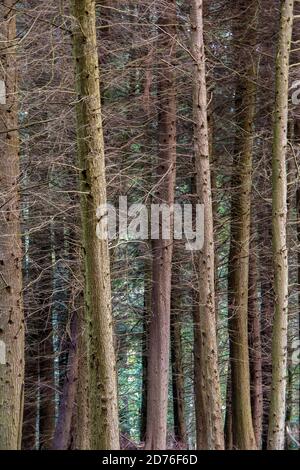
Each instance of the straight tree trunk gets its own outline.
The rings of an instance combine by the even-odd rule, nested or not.
[[[293,16],[294,0],[282,0],[279,40],[276,60],[275,107],[272,164],[272,199],[273,213],[272,234],[273,248],[275,306],[272,341],[272,380],[268,438],[268,450],[284,450],[285,432],[287,357],[288,302],[288,270],[286,225],[287,221],[287,186],[286,163],[287,143],[288,109],[289,63],[289,59],[293,22]]]
[[[248,293],[250,222],[253,142],[254,136],[253,127],[256,105],[256,87],[255,83],[256,75],[256,58],[252,56],[255,43],[255,19],[257,15],[257,9],[256,2],[253,2],[249,13],[249,3],[244,0],[240,0],[237,5],[239,15],[239,25],[234,28],[235,45],[242,45],[243,49],[235,52],[239,54],[238,67],[238,80],[236,94],[237,131],[233,166],[231,212],[231,233],[229,263],[229,324],[230,346],[231,372],[232,381],[231,396],[233,435],[233,447],[242,450],[254,450],[256,445],[252,421],[250,393],[250,381],[248,339]],[[252,21],[249,25],[249,14],[251,15]]]
[[[178,291],[179,279],[177,278],[173,275],[172,303],[171,322],[171,354],[172,376],[173,404],[174,426],[174,438],[179,448],[186,448],[187,442],[187,433],[185,419],[184,379],[184,374],[182,361],[183,351],[181,336],[181,324],[180,320],[181,308],[181,302],[180,302],[182,291]]]
[[[262,373],[262,356],[261,343],[260,310],[258,299],[258,268],[257,263],[256,236],[254,232],[250,246],[249,273],[249,288],[248,309],[249,313],[248,318],[249,344],[250,374],[251,398],[251,403],[253,423],[254,433],[258,449],[261,449],[262,443],[262,429],[263,407]],[[252,221],[253,227],[255,222],[252,217]]]
[[[71,333],[70,344],[68,350],[68,362],[64,385],[63,387],[62,396],[60,400],[59,412],[54,435],[52,448],[55,450],[66,450],[69,448],[71,440],[71,427],[77,388],[78,374],[78,322],[77,313],[74,313],[71,322]]]
[[[214,249],[213,215],[212,204],[210,163],[209,158],[209,140],[208,131],[205,59],[203,35],[203,0],[192,0],[191,26],[192,32],[192,51],[194,62],[193,95],[194,141],[194,148],[197,194],[200,203],[204,205],[205,232],[204,237],[204,244],[199,256],[199,306],[194,315],[195,325],[195,396],[196,418],[197,449],[220,450],[224,448],[224,442],[221,403],[220,383],[219,379],[216,322],[215,312]]]
[[[149,320],[151,316],[152,300],[152,265],[150,257],[149,259],[148,244],[147,247],[144,264],[144,300],[143,323],[142,355],[142,385],[141,410],[140,439],[142,443],[145,439],[146,435],[147,417],[147,393],[148,385],[147,381],[148,375],[148,352],[149,330]]]
[[[39,272],[38,275],[39,279],[34,288],[34,293],[37,300],[38,312],[39,317],[36,320],[38,327],[38,358],[39,380],[39,449],[51,449],[55,427],[55,397],[54,364],[53,332],[52,313],[52,307],[51,294],[53,285],[52,256],[51,250],[53,246],[49,250],[49,241],[51,234],[50,227],[46,227],[46,229],[39,232],[36,237],[35,242],[35,252],[33,252],[34,258],[38,255]]]
[[[1,350],[0,371],[0,450],[15,450],[20,449],[23,411],[24,382],[24,324],[22,290],[22,250],[19,203],[19,141],[17,128],[18,124],[18,98],[15,42],[16,38],[16,15],[15,10],[10,8],[15,6],[15,0],[3,0],[0,6],[0,60],[1,66],[0,71],[1,89],[6,88],[0,100],[0,143],[1,147],[0,168],[0,346]]]
[[[90,418],[89,395],[88,364],[88,354],[87,347],[88,343],[87,326],[83,317],[83,310],[81,306],[83,305],[83,298],[79,308],[77,311],[78,321],[78,337],[77,341],[78,353],[78,375],[76,393],[76,400],[74,404],[71,428],[70,448],[73,450],[90,450],[91,440]]]
[[[232,420],[232,416],[231,395],[231,371],[230,364],[229,362],[227,376],[226,398],[226,413],[225,417],[224,434],[225,446],[225,450],[233,450],[233,439]]]
[[[168,397],[169,363],[170,331],[171,274],[173,246],[172,234],[173,230],[173,218],[170,213],[170,240],[162,239],[161,233],[158,240],[153,240],[152,248],[153,252],[153,260],[152,277],[153,281],[152,302],[152,316],[150,320],[149,335],[148,380],[147,415],[146,440],[146,449],[161,450],[166,449]],[[160,75],[158,79],[158,99],[159,105],[158,128],[158,154],[157,174],[159,185],[153,202],[161,204],[167,204],[170,208],[174,201],[176,162],[176,103],[175,76],[172,63],[173,51],[175,47],[176,21],[176,0],[167,0],[163,6],[159,6],[158,24],[160,37],[159,41]],[[167,55],[167,64],[164,60]]]
[[[91,439],[91,449],[119,449],[119,437],[116,366],[113,338],[113,325],[111,305],[110,264],[109,258],[108,241],[98,239],[96,232],[97,221],[96,210],[101,205],[106,204],[106,188],[104,146],[102,126],[98,60],[96,43],[95,0],[72,0],[73,13],[76,23],[73,33],[73,44],[75,64],[76,88],[78,99],[76,106],[77,118],[77,140],[79,165],[81,169],[81,214],[82,218],[86,292],[85,301],[87,320],[89,327],[89,342],[88,347],[89,361]]]
[[[272,372],[271,363],[271,351],[272,329],[274,306],[273,279],[273,273],[272,258],[269,254],[268,249],[272,244],[271,221],[271,210],[264,204],[260,216],[263,221],[263,226],[261,235],[260,262],[260,278],[261,300],[261,332],[262,354],[262,372],[263,394],[263,419],[262,442],[262,447],[265,451],[267,447],[268,426],[270,403],[271,381]]]

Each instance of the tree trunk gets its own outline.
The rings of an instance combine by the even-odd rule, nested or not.
[[[148,373],[148,355],[149,327],[149,321],[151,316],[152,300],[152,266],[151,261],[149,258],[148,248],[146,251],[144,265],[144,300],[143,323],[142,355],[142,380],[141,415],[140,436],[140,440],[144,441],[146,436],[147,416],[147,395],[148,385],[147,381]]]
[[[233,437],[232,420],[232,416],[231,393],[231,373],[230,362],[228,365],[227,379],[226,398],[226,412],[225,419],[224,432],[225,446],[225,450],[233,450]]]
[[[78,321],[77,314],[73,312],[73,316],[71,320],[71,333],[70,344],[68,350],[68,362],[62,394],[60,401],[59,412],[54,435],[53,442],[53,450],[65,450],[69,448],[71,439],[71,427],[77,388],[78,374]]]
[[[180,320],[181,308],[180,302],[182,291],[178,291],[179,279],[175,277],[175,282],[173,277],[172,305],[171,320],[171,353],[172,375],[173,404],[174,424],[174,438],[179,448],[186,448],[187,442],[187,433],[185,419],[185,415],[184,382],[184,374],[182,360],[183,352],[181,336],[181,324]]]
[[[86,292],[85,300],[87,321],[89,325],[89,356],[91,428],[91,449],[119,449],[119,444],[117,389],[115,353],[113,342],[113,324],[111,306],[110,264],[109,260],[108,241],[98,239],[96,232],[97,221],[96,214],[97,208],[106,203],[105,158],[101,114],[101,106],[99,80],[99,72],[96,41],[95,8],[95,0],[72,0],[73,12],[76,23],[73,33],[73,43],[75,64],[76,88],[78,99],[76,106],[77,120],[77,140],[79,165],[81,169],[81,214],[82,218]]]
[[[255,22],[257,15],[257,5],[254,1],[251,8],[251,21],[249,25],[249,5],[247,1],[241,0],[237,4],[239,16],[239,25],[234,28],[235,45],[242,45],[243,49],[235,52],[240,55],[237,62],[238,80],[236,94],[237,131],[233,164],[231,214],[231,233],[229,263],[229,324],[232,391],[233,447],[242,450],[251,450],[256,448],[252,420],[250,394],[250,381],[248,343],[248,287],[249,265],[250,222],[253,138],[254,139],[253,127],[256,105],[256,58],[252,57],[254,40]],[[246,30],[241,30],[242,26]]]
[[[287,338],[288,316],[288,273],[286,224],[287,220],[287,186],[286,163],[287,141],[288,107],[289,63],[289,57],[292,33],[294,0],[282,0],[279,40],[276,62],[276,82],[275,87],[276,93],[274,125],[272,162],[272,189],[273,219],[272,228],[274,275],[275,306],[272,343],[272,380],[268,438],[268,450],[284,450],[285,432],[286,379],[287,371]]]
[[[88,342],[87,335],[87,327],[84,321],[82,307],[84,303],[80,301],[80,306],[77,311],[78,323],[78,337],[77,341],[78,353],[78,376],[76,394],[76,401],[74,405],[71,428],[70,448],[73,450],[90,450],[91,440],[89,396],[88,364],[88,355],[87,346]]]
[[[251,403],[253,423],[254,433],[258,449],[261,449],[262,443],[262,429],[263,407],[262,376],[262,360],[261,341],[260,310],[258,300],[258,274],[256,242],[256,236],[254,232],[250,248],[249,273],[249,288],[248,309],[249,313],[248,317],[249,345],[250,373],[251,395]],[[252,217],[252,223],[254,227],[255,222]]]
[[[260,278],[261,300],[261,331],[262,353],[262,371],[263,393],[263,419],[262,442],[262,448],[267,449],[267,442],[268,426],[270,403],[271,381],[272,370],[271,367],[271,350],[272,328],[274,305],[273,280],[273,270],[272,261],[268,250],[272,243],[271,222],[271,212],[265,202],[260,213],[260,218],[264,221],[261,234],[260,262]]]
[[[49,240],[51,236],[50,227],[45,228],[47,229],[39,232],[36,237],[35,242],[34,260],[39,264],[39,272],[35,281],[34,293],[37,300],[39,316],[36,320],[38,327],[38,357],[39,379],[39,449],[51,449],[55,426],[55,397],[54,364],[53,332],[52,311],[52,299],[51,297],[53,284],[52,259],[51,257],[52,253],[49,247]]]
[[[147,414],[146,449],[161,450],[166,449],[168,396],[169,360],[170,332],[171,272],[173,245],[172,235],[173,229],[173,218],[170,213],[170,240],[162,239],[162,235],[152,243],[153,261],[152,277],[153,281],[152,302],[152,315],[149,330],[148,383]],[[158,128],[158,138],[159,150],[157,169],[157,176],[159,185],[153,202],[161,204],[165,202],[170,208],[174,201],[174,197],[176,162],[176,106],[175,77],[172,64],[173,50],[175,46],[176,22],[176,1],[168,0],[162,8],[163,14],[159,15],[158,20],[160,38],[159,42],[160,64],[161,70],[158,79],[158,95],[159,105]],[[169,63],[164,62],[167,54]]]
[[[18,124],[18,98],[15,43],[16,37],[16,17],[15,10],[10,8],[15,5],[15,0],[3,0],[0,7],[0,35],[1,47],[0,58],[1,66],[0,71],[1,89],[6,88],[0,100],[0,131],[1,147],[0,170],[0,225],[1,243],[0,266],[0,408],[0,450],[13,450],[20,449],[23,409],[24,381],[24,325],[22,291],[22,249],[19,204],[19,141],[17,128]]]
[[[195,397],[197,445],[198,449],[219,450],[224,448],[224,440],[221,407],[221,398],[218,365],[217,337],[216,328],[215,305],[214,260],[214,243],[212,203],[207,112],[207,102],[205,60],[203,33],[203,0],[193,0],[191,18],[192,40],[192,51],[194,62],[193,93],[194,141],[194,147],[197,193],[200,203],[204,205],[205,232],[204,237],[204,244],[199,256],[199,306],[195,314]]]

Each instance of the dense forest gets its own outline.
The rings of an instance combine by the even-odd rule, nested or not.
[[[0,0],[0,450],[299,450],[300,182],[300,0]]]

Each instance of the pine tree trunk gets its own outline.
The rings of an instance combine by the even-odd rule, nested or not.
[[[261,238],[260,242],[261,246],[259,253],[260,257],[260,278],[261,300],[261,331],[262,353],[262,371],[263,393],[263,419],[262,442],[262,448],[266,450],[267,446],[268,425],[270,404],[271,380],[272,371],[271,364],[271,349],[272,327],[274,307],[273,278],[273,272],[272,259],[268,251],[269,248],[272,244],[271,221],[271,216],[269,208],[265,203],[260,214],[260,218],[264,221],[262,229]]]
[[[195,395],[196,417],[197,449],[220,450],[224,448],[223,424],[222,420],[220,384],[219,380],[216,323],[215,313],[214,250],[213,218],[209,153],[209,143],[207,113],[207,102],[205,60],[203,33],[203,0],[193,0],[191,18],[192,40],[192,51],[194,62],[193,102],[194,132],[194,147],[197,193],[199,202],[204,205],[205,232],[204,237],[204,245],[199,256],[199,306],[195,314]]]
[[[19,204],[19,141],[17,128],[18,124],[18,96],[16,62],[16,17],[15,10],[10,8],[15,5],[15,0],[4,0],[0,6],[0,39],[1,43],[0,60],[0,80],[5,83],[0,88],[5,87],[5,92],[0,101],[0,132],[1,146],[0,169],[0,234],[1,238],[0,261],[0,346],[1,350],[0,367],[0,450],[13,450],[20,449],[23,409],[24,381],[24,325],[22,291],[22,249]]]
[[[68,362],[62,394],[60,401],[59,411],[54,434],[52,448],[55,450],[65,450],[69,448],[71,440],[71,427],[77,388],[78,374],[78,322],[77,313],[74,313],[71,322],[70,332],[71,332],[70,344],[68,350]]]
[[[248,287],[249,265],[250,218],[252,172],[252,159],[254,132],[253,127],[256,105],[256,87],[255,83],[256,73],[256,58],[251,55],[254,50],[250,47],[254,44],[255,19],[257,15],[256,1],[252,3],[251,14],[252,22],[249,23],[249,5],[247,1],[240,0],[237,4],[239,15],[239,25],[234,30],[235,43],[244,48],[235,52],[240,55],[237,66],[239,72],[236,95],[237,131],[235,146],[235,152],[233,164],[231,214],[231,233],[229,263],[229,328],[232,387],[231,394],[232,398],[233,440],[233,447],[242,450],[251,450],[256,448],[252,420],[250,394],[250,379],[248,345]],[[246,29],[241,31],[242,26]]]
[[[147,381],[148,375],[148,352],[149,330],[149,321],[151,316],[152,300],[152,266],[151,261],[149,258],[148,248],[145,255],[144,274],[144,300],[143,323],[142,355],[142,384],[141,411],[140,438],[141,442],[143,442],[146,436],[147,416],[147,393],[148,385]]]
[[[228,366],[227,378],[226,399],[226,410],[225,421],[224,430],[225,446],[225,450],[233,450],[233,438],[232,419],[232,415],[231,394],[231,373],[230,362]]]
[[[272,227],[274,274],[275,311],[274,316],[272,344],[272,380],[268,438],[268,450],[283,450],[285,441],[285,431],[287,356],[288,301],[288,271],[286,226],[287,218],[287,185],[286,164],[287,142],[288,107],[289,65],[289,57],[292,33],[294,0],[282,0],[279,40],[276,62],[276,82],[275,87],[276,93],[274,125],[272,165],[272,182],[273,194],[272,198],[273,210],[273,220]]]
[[[171,239],[165,240],[160,234],[158,240],[153,240],[152,246],[153,254],[153,261],[152,276],[153,281],[152,302],[152,314],[149,330],[148,384],[147,413],[146,448],[155,450],[166,449],[168,396],[169,362],[170,331],[171,272],[173,247],[172,238],[173,218],[170,214]],[[163,14],[159,15],[158,20],[160,38],[158,47],[161,61],[159,65],[161,69],[158,79],[158,95],[159,105],[158,128],[158,137],[159,151],[157,169],[157,176],[159,184],[153,203],[165,203],[170,207],[173,203],[174,199],[176,160],[176,106],[175,77],[172,62],[173,50],[175,46],[174,38],[176,33],[176,4],[174,0],[168,0],[162,8]],[[164,62],[167,54],[169,63]]]
[[[36,280],[38,280],[34,287],[34,293],[37,300],[39,317],[35,320],[38,326],[38,357],[39,379],[39,449],[51,449],[55,426],[55,398],[54,365],[53,330],[52,313],[51,294],[53,285],[52,258],[52,253],[49,249],[49,242],[51,235],[50,229],[46,228],[38,233],[35,240],[36,244],[35,247],[34,258],[38,263],[40,268]]]
[[[96,211],[99,206],[106,203],[106,189],[104,147],[102,127],[98,60],[96,43],[95,0],[72,0],[73,12],[76,23],[73,33],[73,43],[75,64],[76,88],[78,100],[76,105],[77,119],[77,137],[79,165],[81,169],[81,215],[82,219],[85,268],[86,298],[85,298],[87,321],[89,325],[89,363],[91,426],[91,449],[119,449],[119,441],[116,368],[113,338],[113,326],[111,306],[110,265],[107,240],[100,240],[96,234],[97,219]]]
[[[182,293],[179,289],[178,293],[179,279],[172,275],[172,282],[173,286],[172,293],[171,332],[171,354],[172,376],[173,403],[174,425],[174,438],[179,448],[186,448],[187,442],[187,433],[185,419],[184,379],[184,374],[182,360],[183,352],[181,336],[181,324],[180,320],[181,308],[181,303],[180,301]]]
[[[73,450],[90,450],[91,442],[89,395],[88,364],[88,355],[87,346],[88,342],[86,325],[84,321],[82,308],[83,302],[82,300],[77,311],[78,321],[78,337],[77,341],[78,353],[78,374],[76,394],[76,399],[73,410],[71,429],[70,448]]]
[[[249,274],[249,286],[248,309],[249,313],[248,317],[249,345],[250,371],[251,397],[251,403],[253,423],[254,433],[258,449],[261,449],[262,443],[262,429],[263,407],[262,374],[262,361],[261,340],[260,311],[258,299],[258,274],[256,240],[256,234],[254,233],[252,237],[252,241],[250,245]],[[254,226],[255,222],[253,218],[252,225]]]

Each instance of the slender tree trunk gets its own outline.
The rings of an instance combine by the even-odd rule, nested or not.
[[[297,189],[298,185],[297,176],[297,162],[295,157],[297,154],[297,119],[289,119],[289,127],[288,138],[291,145],[290,151],[287,154],[287,206],[287,243],[290,248],[288,255],[289,291],[289,299],[288,308],[289,314],[287,348],[288,353],[287,364],[287,388],[286,392],[285,443],[285,450],[288,450],[292,444],[291,433],[291,421],[293,417],[293,412],[295,396],[295,391],[299,395],[296,390],[295,375],[295,371],[293,363],[293,343],[297,329],[298,321],[300,310],[294,309],[293,286],[298,285],[297,271],[294,266],[298,266],[297,251],[300,247],[297,242],[297,233],[295,229],[295,222],[297,228]],[[291,53],[290,61],[295,64]]]
[[[231,372],[230,363],[228,367],[227,378],[226,399],[226,410],[225,421],[224,430],[225,446],[225,450],[233,450],[233,439],[232,418],[231,393]]]
[[[30,329],[31,332],[30,339],[27,335],[28,344],[27,342],[25,357],[25,376],[24,399],[24,412],[22,432],[22,450],[35,450],[37,441],[36,436],[36,430],[38,411],[37,395],[38,385],[38,357],[37,340],[36,336],[33,332],[32,322],[26,320],[26,327]]]
[[[268,249],[272,244],[271,221],[271,215],[268,207],[264,205],[260,216],[263,221],[263,225],[261,237],[260,262],[260,277],[261,299],[261,331],[262,353],[262,371],[263,393],[263,419],[262,442],[262,448],[266,450],[267,446],[268,424],[270,404],[271,380],[272,371],[271,364],[271,349],[272,327],[274,307],[273,278],[273,272],[272,259],[269,255]]]
[[[204,205],[205,232],[204,237],[204,245],[199,256],[199,306],[195,316],[195,396],[197,445],[198,449],[219,450],[224,449],[224,440],[221,407],[221,398],[218,368],[218,358],[215,308],[214,253],[213,215],[212,206],[211,181],[209,154],[209,145],[207,111],[207,101],[205,67],[205,58],[203,36],[203,0],[193,0],[191,17],[192,39],[192,51],[194,62],[193,104],[194,130],[194,150],[198,201]]]
[[[162,239],[161,233],[158,240],[153,240],[153,267],[152,316],[149,331],[148,382],[147,415],[146,449],[166,449],[168,396],[169,362],[170,330],[171,269],[172,263],[173,241],[172,237],[173,227],[173,218],[170,213],[170,240]],[[163,10],[163,14],[159,15],[158,20],[160,38],[158,47],[161,60],[160,66],[161,70],[158,79],[158,97],[159,103],[158,134],[159,154],[158,158],[157,177],[160,182],[154,203],[166,203],[170,208],[174,201],[174,197],[176,162],[176,106],[175,77],[172,62],[173,51],[175,47],[176,21],[176,1],[168,0],[163,7],[158,6]],[[167,54],[169,63],[164,62]]]
[[[76,85],[78,100],[76,105],[77,119],[77,132],[78,158],[81,171],[81,209],[85,266],[86,297],[85,298],[87,321],[89,325],[89,356],[91,427],[91,449],[119,449],[119,442],[116,367],[113,339],[113,326],[111,306],[110,266],[107,240],[101,240],[97,237],[96,230],[97,223],[96,212],[97,208],[106,203],[105,161],[101,114],[101,106],[99,80],[99,72],[96,41],[95,0],[72,0],[73,13],[76,23],[73,33],[73,41],[75,65]]]
[[[147,393],[148,385],[147,381],[148,375],[148,355],[149,327],[149,321],[151,316],[152,300],[152,266],[151,261],[149,258],[148,250],[147,249],[144,268],[144,301],[143,324],[142,354],[142,386],[141,409],[140,441],[144,441],[146,436],[147,416]]]
[[[22,288],[22,249],[19,204],[19,141],[17,129],[18,125],[18,98],[15,43],[16,37],[16,17],[15,10],[10,8],[15,5],[15,0],[3,0],[0,6],[0,40],[1,44],[0,59],[1,66],[0,73],[1,89],[5,92],[1,94],[0,107],[0,137],[1,143],[0,174],[0,321],[0,450],[20,449],[23,411],[24,379],[24,326]]]
[[[229,322],[232,394],[233,444],[235,448],[242,450],[251,450],[256,448],[252,420],[250,394],[250,381],[248,343],[248,287],[249,265],[250,218],[252,172],[252,159],[254,132],[253,127],[256,105],[256,87],[255,83],[256,75],[256,58],[252,57],[255,40],[255,26],[254,22],[257,15],[257,9],[256,2],[253,2],[250,12],[252,20],[249,27],[249,3],[244,0],[240,0],[237,4],[240,16],[238,29],[234,27],[234,33],[236,44],[242,44],[243,50],[235,53],[239,54],[238,69],[239,74],[236,95],[237,130],[233,168],[231,214],[231,233],[229,263]],[[241,27],[246,29],[241,32]]]
[[[70,448],[73,450],[89,450],[91,443],[90,415],[89,398],[88,362],[88,352],[87,348],[88,344],[87,328],[84,321],[82,308],[83,302],[80,302],[80,306],[77,311],[78,321],[78,338],[77,342],[78,352],[78,374],[76,394],[76,401],[74,405],[71,429]]]
[[[53,442],[53,450],[65,450],[69,447],[71,439],[71,429],[72,419],[76,394],[78,375],[78,321],[77,314],[74,312],[71,322],[71,334],[68,357],[68,362],[62,394],[60,401],[59,412],[54,435]]]
[[[262,441],[262,429],[263,407],[262,376],[262,360],[261,341],[260,310],[258,300],[258,268],[257,263],[256,236],[254,232],[250,246],[249,275],[249,288],[248,309],[249,313],[248,317],[249,343],[250,371],[251,397],[251,401],[253,424],[255,438],[258,449],[261,449]],[[252,218],[253,222],[251,223],[254,225],[254,219]]]
[[[269,417],[268,450],[283,450],[285,439],[285,420],[287,357],[288,298],[288,271],[286,226],[287,218],[287,187],[286,164],[287,142],[288,107],[289,63],[289,57],[292,33],[294,0],[282,0],[279,40],[276,63],[276,82],[275,87],[276,93],[273,144],[272,167],[272,181],[273,195],[272,199],[273,209],[273,247],[275,307],[272,342],[272,380],[270,413]]]
[[[39,317],[36,321],[38,325],[38,351],[39,383],[39,449],[51,449],[55,425],[55,397],[54,364],[53,332],[52,313],[52,298],[51,296],[53,284],[52,271],[52,257],[51,248],[49,251],[49,241],[51,234],[48,226],[47,229],[37,233],[36,248],[39,258],[38,262],[40,268],[38,276],[40,277],[39,281],[36,283],[34,292],[38,301]]]
[[[173,277],[172,305],[171,320],[171,353],[172,375],[173,404],[174,424],[174,437],[176,442],[180,448],[186,448],[187,442],[187,433],[185,419],[184,379],[184,374],[182,360],[183,352],[181,336],[181,325],[180,321],[181,305],[180,307],[181,292],[178,288],[179,282],[178,277],[176,283],[176,276],[174,281],[174,274]]]

